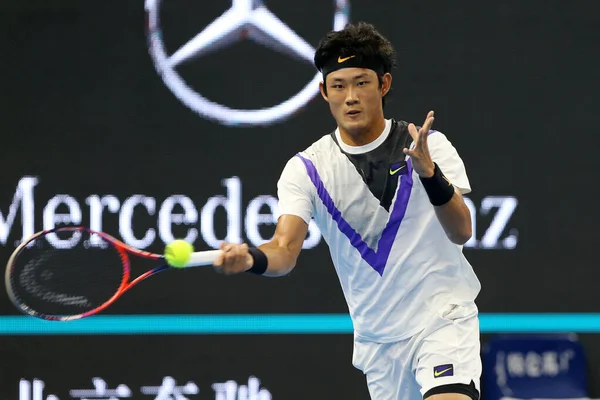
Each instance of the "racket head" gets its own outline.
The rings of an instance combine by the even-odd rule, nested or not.
[[[138,282],[155,273],[168,268],[163,266],[150,270],[130,283],[131,267],[128,252],[147,258],[159,259],[163,256],[134,249],[105,233],[94,231],[82,226],[65,226],[38,232],[19,245],[12,254],[8,261],[5,273],[5,284],[8,296],[15,307],[25,314],[38,318],[54,321],[66,321],[84,318],[99,313],[115,302],[125,291]]]

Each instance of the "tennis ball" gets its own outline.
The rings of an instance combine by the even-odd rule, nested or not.
[[[168,264],[173,267],[184,267],[189,261],[192,254],[194,250],[193,245],[183,240],[175,240],[167,245],[165,248],[164,257]]]

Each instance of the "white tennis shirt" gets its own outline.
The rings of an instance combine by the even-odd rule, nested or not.
[[[384,143],[390,134],[395,135],[403,129],[391,120],[386,120],[386,128],[376,140],[364,146],[354,147],[344,144],[336,130],[336,141],[329,133],[288,161],[278,182],[279,214],[296,215],[308,223],[314,219],[328,246],[354,325],[355,337],[378,342],[390,342],[405,339],[421,330],[430,316],[449,304],[467,304],[473,302],[480,290],[480,284],[471,266],[462,253],[462,247],[451,242],[446,235],[409,158],[403,171],[398,172],[396,191],[388,211],[372,193],[348,155],[366,154]],[[427,139],[431,156],[449,180],[463,193],[468,193],[471,189],[464,165],[455,148],[442,132],[431,131]]]

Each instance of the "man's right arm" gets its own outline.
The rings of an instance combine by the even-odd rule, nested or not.
[[[280,217],[272,240],[258,247],[267,257],[268,262],[265,276],[276,277],[286,275],[295,267],[297,259],[302,248],[303,243],[306,238],[308,230],[308,224],[301,218],[294,215],[282,215]]]
[[[214,263],[217,270],[226,274],[234,274],[246,271],[255,266],[252,272],[256,270],[266,276],[275,277],[286,275],[295,267],[298,256],[308,232],[308,224],[311,219],[313,211],[312,199],[314,195],[314,187],[307,175],[306,170],[301,160],[297,157],[293,157],[286,165],[278,182],[278,191],[280,216],[278,220],[273,238],[268,242],[251,251],[245,243],[241,245],[225,243],[220,246],[223,253]],[[252,254],[256,256],[256,261]]]
[[[294,215],[283,215],[279,218],[273,238],[268,242],[259,246],[258,249],[263,252],[267,259],[267,268],[263,275],[270,277],[277,277],[286,275],[291,272],[295,265],[308,231],[308,224],[301,218]],[[214,265],[217,270],[225,274],[235,274],[247,271],[254,266],[254,259],[250,253],[247,244],[237,244],[223,243],[220,247],[223,253],[215,260]]]

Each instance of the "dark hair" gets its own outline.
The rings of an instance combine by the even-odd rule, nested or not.
[[[316,50],[314,58],[314,64],[319,71],[322,71],[324,66],[334,57],[354,55],[367,59],[374,59],[381,64],[384,74],[390,72],[396,65],[396,53],[390,41],[377,31],[375,27],[371,24],[363,22],[359,22],[356,24],[349,24],[342,30],[329,32],[320,42]],[[379,85],[382,86],[382,75],[378,75]]]

